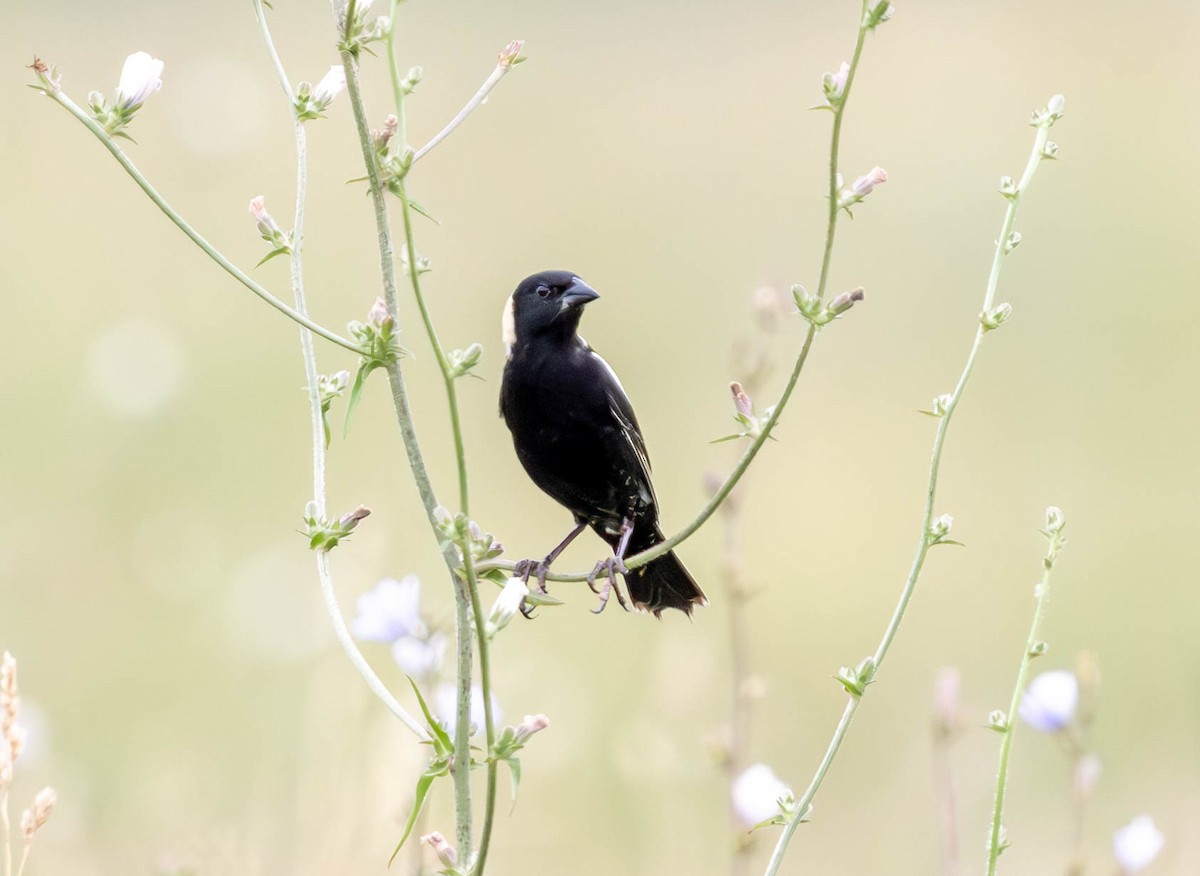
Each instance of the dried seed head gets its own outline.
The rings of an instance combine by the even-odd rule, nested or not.
[[[57,794],[51,787],[44,787],[35,797],[31,807],[23,811],[21,818],[21,825],[25,844],[31,842],[33,836],[48,820],[57,802]]]

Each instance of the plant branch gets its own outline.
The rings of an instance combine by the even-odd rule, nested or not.
[[[863,690],[874,680],[890,648],[910,602],[929,550],[938,540],[931,536],[934,504],[942,454],[949,425],[971,375],[984,336],[989,330],[983,323],[983,318],[992,309],[1004,258],[1012,250],[1008,245],[1021,195],[1025,192],[1038,165],[1044,156],[1051,121],[1039,126],[1033,149],[1019,186],[1007,196],[1009,200],[996,248],[979,325],[965,365],[952,394],[944,399],[933,446],[918,546],[899,599],[875,653],[865,663]],[[765,876],[775,876],[794,831],[809,809],[848,730],[861,701],[861,695],[851,694],[825,755],[804,794],[797,803],[796,814],[784,827]]]
[[[471,826],[470,783],[469,711],[464,711],[463,689],[469,699],[473,665],[468,596],[461,591],[466,585],[459,573],[459,560],[455,548],[451,543],[442,550],[456,593],[456,625],[458,693],[459,705],[457,713],[452,770],[456,800],[457,844],[465,852],[470,849]],[[350,98],[370,188],[377,226],[381,274],[388,311],[398,323],[397,290],[394,266],[394,250],[382,184],[359,82],[357,60],[352,52],[343,48],[341,54]],[[434,514],[438,504],[417,438],[403,374],[398,360],[391,360],[386,365],[396,415],[411,470],[435,538],[441,540]],[[345,17],[339,14],[338,0],[332,0],[336,20],[346,27],[353,21],[353,0]]]
[[[461,545],[465,575],[460,578],[456,590],[456,618],[461,637],[471,625],[466,613],[469,608],[473,618],[479,659],[481,693],[484,704],[486,745],[489,756],[486,773],[485,810],[478,853],[473,872],[478,876],[483,875],[493,826],[497,785],[497,764],[489,758],[495,744],[489,646],[470,540],[463,531]],[[411,206],[407,186],[407,175],[396,179],[394,190],[400,201],[408,277],[429,342],[441,373],[448,406],[458,479],[460,512],[469,518],[469,483],[464,439],[457,394],[457,375],[440,341],[422,289],[420,264],[416,250]],[[397,124],[396,139],[401,149],[405,149],[405,91],[401,83],[395,45],[397,0],[392,0],[392,24],[386,39]],[[464,750],[469,744],[464,730],[469,722],[471,690],[471,655],[469,646],[460,646],[460,656],[456,733]],[[462,122],[474,107],[470,104],[449,126],[414,157],[413,161],[430,150]],[[511,67],[511,63],[500,63],[477,97],[479,102]],[[470,824],[467,820],[465,834],[458,837],[460,847],[466,855],[470,848]],[[461,747],[456,737],[456,751]]]
[[[177,213],[143,175],[110,135],[90,116],[69,98],[61,89],[51,84],[41,87],[44,93],[73,115],[92,132],[156,206],[187,236],[229,274],[265,302],[310,331],[346,349],[359,354],[363,352],[356,344],[317,324],[276,297],[232,263]]]
[[[471,113],[485,102],[489,94],[512,68],[513,64],[500,62],[493,70],[475,94],[450,122],[428,142],[414,153],[413,160],[414,164],[426,155],[459,127]]]
[[[1049,543],[1043,562],[1042,576],[1035,590],[1036,603],[1034,613],[1002,733],[994,806],[988,844],[988,876],[995,876],[998,859],[1006,844],[1002,839],[1003,832],[1002,823],[1003,807],[1006,794],[1009,756],[1021,701],[1032,660],[1044,649],[1039,648],[1039,631],[1048,597],[1050,577],[1059,552],[1065,541],[1061,533],[1062,522],[1060,513],[1057,526],[1052,521],[1052,514],[1048,508],[1046,537]]]
[[[297,160],[295,213],[290,260],[292,286],[296,311],[302,315],[308,315],[303,276],[303,245],[307,187],[307,138],[304,123],[296,117],[293,91],[273,42],[261,0],[253,0],[256,16],[280,83],[288,102],[293,123]],[[336,637],[351,663],[362,675],[369,688],[401,722],[423,741],[429,739],[429,734],[399,703],[371,668],[349,633],[337,602],[328,554],[321,550],[317,555],[317,571],[324,599]],[[317,365],[311,331],[301,327],[300,337],[311,416],[313,496],[318,516],[324,518],[326,509],[326,448]]]

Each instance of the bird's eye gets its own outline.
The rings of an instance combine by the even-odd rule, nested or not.
[[[540,285],[536,290],[538,295],[543,299],[548,297],[551,291],[549,287],[544,285]]]

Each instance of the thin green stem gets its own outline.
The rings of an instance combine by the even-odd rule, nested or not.
[[[293,93],[283,65],[274,45],[261,0],[252,0],[263,37],[288,103],[293,124],[296,150],[296,197],[290,261],[292,287],[296,311],[302,315],[307,315],[303,268],[304,223],[307,193],[307,139],[305,124],[296,117]],[[371,668],[350,634],[337,602],[328,555],[322,551],[317,554],[317,571],[324,599],[336,637],[351,663],[361,674],[372,692],[421,740],[428,740],[429,734],[398,702]],[[312,334],[307,328],[301,327],[300,338],[311,417],[313,496],[318,516],[324,517],[326,508],[326,447],[318,372]]]
[[[1024,692],[1031,663],[1038,652],[1039,631],[1048,598],[1050,577],[1059,552],[1065,541],[1061,535],[1061,523],[1058,528],[1049,528],[1045,533],[1049,542],[1040,581],[1035,590],[1036,603],[1032,621],[1019,668],[1002,735],[993,813],[989,836],[987,876],[995,876],[998,859],[1005,846],[1001,843],[1003,807],[1007,789],[1008,763],[1021,700]]]
[[[413,159],[414,164],[426,155],[459,127],[471,113],[485,102],[489,94],[512,68],[512,64],[498,64],[473,96],[450,122],[423,146],[415,151]]]
[[[940,417],[934,440],[918,544],[911,566],[899,599],[883,635],[872,657],[873,662],[867,682],[874,680],[892,644],[910,602],[929,550],[937,542],[930,534],[941,460],[948,428],[973,370],[976,358],[986,331],[981,323],[977,330],[963,370],[952,393],[945,402],[944,414]],[[789,821],[780,837],[765,876],[774,876],[798,823],[811,805],[847,733],[862,697],[851,696],[818,768],[796,808],[798,815]],[[984,314],[992,308],[1005,254],[1009,252],[1007,245],[1021,197],[1025,192],[1042,157],[1048,136],[1049,123],[1039,127],[1032,152],[1019,186],[1009,199],[995,253],[983,306]]]
[[[492,757],[495,740],[495,729],[492,702],[490,660],[490,649],[486,631],[487,627],[479,595],[478,578],[469,540],[465,535],[462,541],[463,557],[474,625],[478,635],[481,690],[484,706],[485,736],[487,744],[487,789],[483,824],[481,830],[479,851],[471,872],[476,876],[483,876],[487,858],[494,821],[498,762]]]
[[[156,206],[188,237],[223,269],[266,303],[314,333],[346,349],[359,354],[363,352],[356,344],[317,324],[273,295],[232,263],[177,213],[143,175],[110,135],[90,116],[57,87],[46,85],[43,89],[44,93],[73,115],[92,132]]]
[[[828,185],[828,211],[827,230],[817,293],[818,299],[823,299],[826,292],[838,219],[840,214],[839,199],[839,168],[841,133],[845,110],[852,88],[865,42],[867,29],[863,20],[867,11],[867,2],[863,0],[861,5],[860,22],[855,46],[841,98],[833,109],[834,118],[832,127]]]
[[[458,707],[456,717],[455,749],[451,769],[455,788],[457,845],[465,851],[470,849],[471,823],[470,753],[468,732],[470,683],[473,666],[468,595],[463,593],[457,553],[453,545],[447,545],[443,553],[456,593],[456,631],[458,690]],[[387,308],[398,324],[397,295],[392,238],[385,199],[358,76],[357,60],[349,50],[342,50],[341,55],[347,80],[347,86],[368,178],[377,227],[381,274]],[[395,412],[412,474],[435,537],[441,541],[433,512],[438,504],[417,438],[403,374],[398,359],[386,364]],[[352,22],[353,0],[345,17],[338,15],[338,0],[332,0],[336,19],[345,26]],[[346,42],[350,35],[343,33]]]
[[[469,750],[467,730],[470,712],[472,656],[466,632],[470,625],[468,608],[473,616],[479,656],[480,682],[485,715],[485,738],[489,756],[494,746],[495,734],[492,712],[489,643],[481,607],[477,577],[469,539],[464,535],[461,544],[465,575],[456,582],[456,621],[460,635],[455,753]],[[464,438],[457,394],[457,377],[441,343],[423,292],[406,176],[396,180],[396,192],[400,201],[408,277],[428,339],[442,376],[450,418],[458,480],[460,513],[469,517],[470,493]],[[404,91],[400,80],[395,41],[397,29],[396,4],[393,0],[391,25],[386,41],[397,122],[397,136],[400,149],[406,149]],[[483,875],[493,825],[497,785],[497,765],[489,760],[487,768],[485,811],[478,857],[473,870],[476,876]],[[468,799],[465,808],[460,808],[458,843],[464,855],[469,854],[471,827]],[[463,119],[470,109],[459,114]]]

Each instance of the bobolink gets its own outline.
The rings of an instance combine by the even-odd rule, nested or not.
[[[633,606],[661,615],[663,608],[676,608],[690,614],[695,604],[705,605],[708,600],[672,551],[632,571],[625,567],[624,558],[663,542],[647,452],[633,409],[613,369],[576,334],[584,305],[600,296],[571,271],[547,271],[525,278],[508,300],[502,323],[507,356],[500,393],[500,411],[512,434],[516,454],[534,483],[573,513],[577,525],[561,544],[542,560],[518,564],[523,575],[535,574],[543,587],[550,564],[587,525],[613,548],[613,556],[599,562],[588,579],[594,591],[600,571],[608,573],[597,612],[603,609],[618,573],[623,576]],[[626,603],[617,587],[618,602]]]

